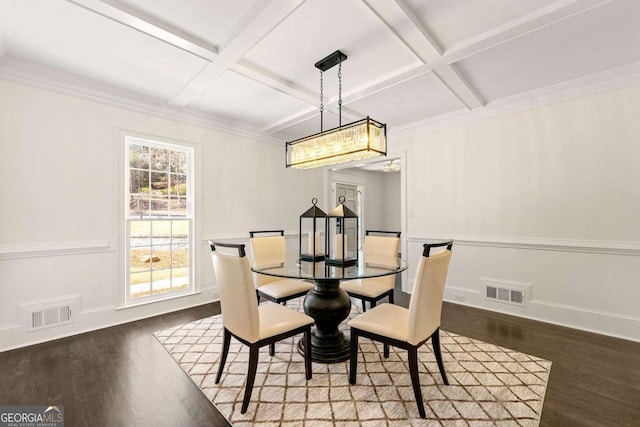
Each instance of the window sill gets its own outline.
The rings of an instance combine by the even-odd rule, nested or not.
[[[127,304],[116,308],[115,311],[121,310],[148,305],[177,299],[201,294],[201,291],[195,291],[191,292],[177,295],[173,295],[162,298],[144,301]]]

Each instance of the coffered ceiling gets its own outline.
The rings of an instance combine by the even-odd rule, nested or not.
[[[631,0],[0,0],[0,66],[38,67],[54,75],[78,76],[80,84],[96,84],[166,105],[174,111],[196,112],[212,122],[219,121],[285,141],[319,131],[319,72],[313,64],[339,48],[349,57],[343,64],[343,123],[369,116],[386,123],[392,132],[480,111],[499,103],[556,92],[570,86],[573,91],[593,85],[593,81],[630,70],[638,75],[640,56],[640,1]],[[337,125],[337,67],[324,73],[325,129]]]

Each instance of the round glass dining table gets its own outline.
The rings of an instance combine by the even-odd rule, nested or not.
[[[340,324],[349,314],[351,307],[351,301],[347,293],[340,288],[340,282],[346,280],[372,278],[397,274],[407,269],[408,264],[401,258],[376,255],[369,255],[365,257],[360,253],[356,264],[349,266],[332,265],[323,261],[301,261],[297,253],[292,253],[282,262],[252,267],[252,272],[278,277],[295,279],[312,280],[315,284],[314,289],[308,292],[304,299],[304,312],[315,320],[315,327],[312,332],[311,345],[312,361],[323,363],[335,363],[348,360],[350,356],[350,346],[348,338],[337,328]],[[298,343],[300,353],[304,353],[304,339]]]

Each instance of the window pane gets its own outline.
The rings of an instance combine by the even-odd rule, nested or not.
[[[189,286],[189,267],[181,267],[172,269],[173,273],[172,282],[172,288],[174,291],[178,290],[187,289]]]
[[[130,247],[151,246],[151,221],[130,221]]]
[[[167,171],[169,167],[169,151],[167,150],[151,147],[151,165],[150,169],[157,171]]]
[[[171,174],[170,179],[171,180],[170,193],[171,198],[170,200],[171,216],[187,216],[187,190],[186,175],[178,174]]]
[[[190,221],[186,220],[175,220],[170,222],[172,223],[171,227],[171,232],[173,243],[182,243],[187,244],[189,240],[189,233]]]
[[[171,245],[161,244],[163,245],[155,245],[152,247],[153,261],[154,261],[153,268],[154,270],[158,269],[167,268],[171,267]],[[154,239],[155,242],[169,239]]]
[[[144,272],[136,272],[130,274],[130,298],[137,298],[146,296],[150,295],[151,275],[151,271],[146,271]]]
[[[171,163],[170,168],[171,172],[175,172],[185,174],[187,171],[187,153],[185,152],[172,151],[171,154],[171,160],[170,158]]]
[[[169,216],[169,204],[168,185],[169,175],[166,173],[151,172],[151,190],[150,211],[152,216]]]
[[[148,169],[149,163],[149,148],[145,146],[137,145],[130,145],[129,157],[130,161],[130,167],[135,168]]]
[[[172,245],[172,255],[171,260],[172,258],[171,267],[185,267],[189,265],[189,251],[187,245]]]
[[[163,269],[159,270],[154,270],[152,273],[152,294],[156,294],[163,293],[171,291],[171,269]]]
[[[144,171],[132,170],[131,169],[129,177],[129,216],[144,216],[148,215],[149,201],[149,186],[148,173]]]

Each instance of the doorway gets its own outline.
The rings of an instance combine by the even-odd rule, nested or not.
[[[344,197],[344,205],[358,215],[360,222],[361,220],[361,207],[359,201],[360,200],[358,186],[350,184],[336,182],[335,185],[335,192],[334,190],[335,198],[335,206],[339,206],[341,197]],[[356,241],[361,240],[359,236],[356,237],[356,227],[355,221],[351,220],[352,221],[345,221],[345,232],[347,243],[347,251],[354,252],[356,251]]]

